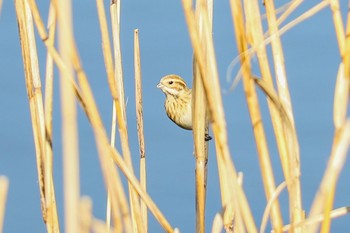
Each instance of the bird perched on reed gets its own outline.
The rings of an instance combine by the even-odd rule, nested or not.
[[[183,79],[179,76],[174,74],[170,74],[163,77],[162,78],[157,86],[157,88],[161,89],[164,93],[166,97],[165,104],[164,104],[167,116],[176,124],[180,127],[187,130],[192,130],[192,90],[188,87]],[[212,138],[206,133],[205,138],[206,142]]]

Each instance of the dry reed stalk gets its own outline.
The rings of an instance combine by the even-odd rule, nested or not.
[[[274,2],[270,0],[266,0],[266,6],[267,18],[271,40],[272,52],[274,63],[278,93],[282,104],[287,112],[288,116],[292,123],[292,127],[286,127],[284,122],[282,120],[282,125],[284,132],[284,136],[289,143],[287,143],[287,151],[289,171],[290,178],[287,182],[289,194],[290,218],[292,224],[299,221],[303,220],[305,214],[302,205],[300,181],[300,163],[299,146],[295,130],[293,112],[292,108],[284,64],[284,59],[282,45],[280,39],[278,26],[275,11]],[[297,228],[294,232],[303,232],[303,228]]]
[[[1,233],[3,229],[3,225],[5,213],[6,201],[8,192],[9,182],[6,176],[0,176],[0,233]]]
[[[243,72],[243,83],[246,94],[247,101],[256,142],[264,187],[266,198],[269,201],[275,192],[276,188],[274,176],[269,153],[267,142],[259,108],[259,104],[254,85],[251,81],[251,71]],[[264,39],[259,8],[257,1],[244,1],[245,4],[247,32],[240,32],[247,35],[251,38],[252,47],[255,48],[259,63],[262,76],[265,81],[273,88],[273,83],[271,73],[269,67],[266,50],[265,46],[258,46],[263,44]],[[281,118],[278,111],[268,98],[268,105],[271,113],[271,117],[275,132],[278,145],[284,145],[279,147],[281,152],[286,146],[286,141],[280,139],[284,139],[281,124]],[[271,217],[272,227],[275,229],[281,229],[283,225],[282,217],[278,200],[276,199],[272,206],[271,213]],[[242,57],[241,63],[247,65],[246,69],[251,69],[249,58]],[[282,159],[282,165],[288,162]],[[243,48],[247,49],[249,45],[244,45]],[[242,44],[247,43],[243,39]],[[244,52],[244,50],[239,52]]]
[[[278,19],[277,21],[278,25],[281,25],[282,22],[286,20],[285,19],[293,13],[293,11],[305,0],[295,0],[288,3],[287,2],[288,6]],[[277,14],[277,9],[276,12]]]
[[[122,66],[122,61],[120,41],[120,0],[112,0],[110,7],[111,16],[112,32],[114,48],[114,60],[115,64],[114,69],[114,78],[116,83],[117,93],[117,97],[115,103],[117,112],[118,126],[120,137],[122,150],[124,158],[129,167],[133,172],[133,166],[132,162],[128,137],[127,124],[125,103],[124,88],[124,84]],[[134,230],[138,229],[138,232],[144,232],[145,230],[142,219],[139,200],[140,199],[129,183],[129,192],[131,209],[131,213]]]
[[[338,130],[335,135],[332,149],[329,161],[323,178],[315,198],[312,205],[309,216],[309,219],[314,218],[321,213],[323,213],[323,218],[321,231],[322,233],[329,232],[330,226],[330,217],[334,199],[335,190],[338,178],[341,171],[345,162],[349,148],[350,142],[350,120],[347,120],[343,126],[343,127]],[[312,232],[317,232],[318,224],[314,224],[309,227],[307,232],[314,233]]]
[[[194,148],[194,152],[196,160],[195,176],[196,184],[196,233],[205,232],[205,213],[206,197],[207,175],[208,149],[208,142],[205,142],[204,135],[208,133],[208,126],[207,105],[206,98],[198,66],[194,57],[193,64],[193,79],[192,96],[193,126]],[[210,31],[212,31],[212,16],[213,2],[205,0],[196,0],[196,19],[199,30],[200,38],[203,44],[204,56],[207,63],[206,43],[203,31],[203,17],[204,12],[200,10],[204,7],[208,10],[207,11],[210,24]]]
[[[140,156],[140,184],[142,188],[146,191],[147,190],[146,163],[146,156],[145,149],[143,119],[143,110],[142,85],[141,66],[140,49],[139,38],[139,34],[138,29],[134,29],[134,59],[135,81],[135,97],[136,105],[137,127],[138,137]],[[145,229],[145,232],[148,232],[148,222],[147,207],[143,201],[141,200],[140,206],[141,210],[141,214]]]
[[[201,76],[203,85],[208,101],[214,136],[216,140],[216,145],[217,158],[219,169],[220,184],[222,197],[222,204],[225,209],[224,220],[225,226],[228,231],[232,231],[233,226],[237,232],[244,232],[244,227],[246,227],[249,232],[257,232],[253,218],[249,207],[246,202],[239,199],[245,196],[243,190],[239,185],[237,179],[237,175],[230,154],[227,143],[227,138],[226,123],[223,109],[215,57],[212,39],[209,30],[209,21],[207,17],[204,17],[204,33],[208,44],[207,48],[209,60],[207,64],[210,68],[208,74],[206,71],[202,46],[199,39],[199,33],[196,26],[194,13],[192,9],[191,1],[183,0],[183,6],[184,10],[190,37]],[[234,217],[234,226],[231,224]],[[242,221],[242,216],[244,220],[244,225]],[[206,10],[204,7],[204,13]],[[212,78],[206,78],[207,76]]]
[[[117,99],[118,98],[116,81],[114,77],[114,73],[113,60],[111,52],[111,48],[107,23],[105,9],[103,4],[104,4],[102,0],[96,0],[96,4],[97,8],[99,21],[100,25],[102,44],[102,48],[105,65],[106,70],[107,74],[107,77],[110,89],[113,99]]]
[[[78,142],[77,119],[77,114],[74,89],[70,81],[65,76],[73,79],[74,73],[71,54],[74,50],[73,27],[71,1],[69,0],[61,0],[56,2],[58,21],[58,42],[61,56],[66,68],[63,72],[60,72],[60,87],[61,103],[62,125],[62,137],[63,159],[64,197],[65,232],[70,233],[80,232],[79,217],[79,202],[80,194],[79,171],[79,157]]]
[[[37,168],[39,184],[41,205],[43,218],[45,223],[47,222],[47,212],[45,196],[46,191],[45,180],[45,139],[45,121],[42,97],[41,90],[41,86],[37,56],[36,46],[34,32],[32,16],[27,2],[22,0],[16,0],[15,5],[17,16],[22,52],[23,61],[25,73],[26,86],[29,102],[31,117],[32,121],[33,135],[35,144]],[[47,226],[49,230],[48,226],[52,223],[49,222]]]
[[[46,63],[45,92],[45,121],[46,135],[45,145],[46,149],[45,172],[45,194],[47,213],[47,228],[48,232],[60,232],[58,219],[54,185],[53,180],[53,164],[52,159],[53,155],[52,146],[52,123],[53,101],[53,81],[54,77],[53,70],[53,60],[50,54],[47,53]],[[49,35],[48,36],[48,43],[54,46],[55,35],[56,27],[56,14],[54,8],[51,3],[50,6],[48,20]]]

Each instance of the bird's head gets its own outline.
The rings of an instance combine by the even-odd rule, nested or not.
[[[161,89],[165,94],[166,96],[171,95],[175,97],[179,96],[182,93],[188,91],[189,89],[186,84],[184,80],[179,76],[174,74],[170,74],[163,77],[162,78],[157,86],[157,88]]]

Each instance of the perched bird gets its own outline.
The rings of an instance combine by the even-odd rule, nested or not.
[[[164,93],[166,97],[165,104],[164,104],[167,116],[176,124],[180,127],[187,130],[192,130],[192,89],[188,88],[184,80],[179,76],[174,74],[170,74],[163,77],[162,78],[157,86],[157,88],[161,89]],[[212,138],[206,133],[205,138],[206,142]]]

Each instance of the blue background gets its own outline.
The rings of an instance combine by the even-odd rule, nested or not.
[[[182,232],[194,232],[195,226],[194,182],[194,158],[191,132],[180,129],[166,118],[163,106],[164,96],[155,86],[163,75],[175,73],[184,77],[190,85],[192,78],[192,51],[185,22],[181,1],[131,1],[122,1],[121,18],[121,39],[130,144],[136,170],[138,166],[138,152],[134,92],[133,49],[133,29],[139,28],[143,85],[145,137],[147,162],[148,192],[173,226],[179,227]],[[301,179],[304,209],[308,212],[324,172],[331,148],[334,129],[332,120],[334,87],[340,57],[330,9],[326,8],[311,18],[286,33],[282,38],[287,74],[300,146],[302,175]],[[13,1],[4,0],[0,20],[0,73],[1,81],[0,104],[0,174],[8,176],[10,183],[4,227],[4,232],[46,232],[41,216],[34,146],[16,18]],[[244,187],[258,227],[266,204],[261,180],[255,144],[244,94],[241,82],[232,92],[228,91],[231,83],[226,80],[226,71],[229,64],[237,55],[236,45],[228,1],[216,1],[214,8],[214,37],[217,61],[223,96],[231,153],[237,169],[244,173]],[[106,128],[110,129],[111,115],[111,100],[102,55],[100,34],[95,1],[74,1],[74,32],[80,54]],[[102,220],[105,215],[106,196],[91,128],[83,112],[79,107],[79,137],[81,194],[90,196],[93,201],[94,215]],[[56,76],[55,84],[54,129],[54,176],[60,221],[63,232],[63,192],[62,173],[61,126],[58,81]],[[210,144],[207,207],[207,230],[210,231],[214,215],[221,210],[220,191],[213,140]],[[258,91],[267,136],[277,184],[284,181],[264,95]],[[341,175],[337,188],[335,207],[350,205],[349,166],[347,161]],[[349,228],[349,216],[333,220],[331,232],[343,232]],[[37,37],[41,74],[44,78],[46,49]],[[302,4],[288,20],[289,21],[319,2],[312,0]],[[285,223],[288,223],[288,199],[285,191],[280,197]],[[162,232],[161,228],[151,214],[149,232]],[[49,2],[38,1],[41,13],[46,22]],[[344,23],[347,3],[341,0]],[[258,71],[257,61],[253,58],[253,70]],[[109,12],[107,0],[105,11]],[[287,1],[278,1],[279,6]]]

